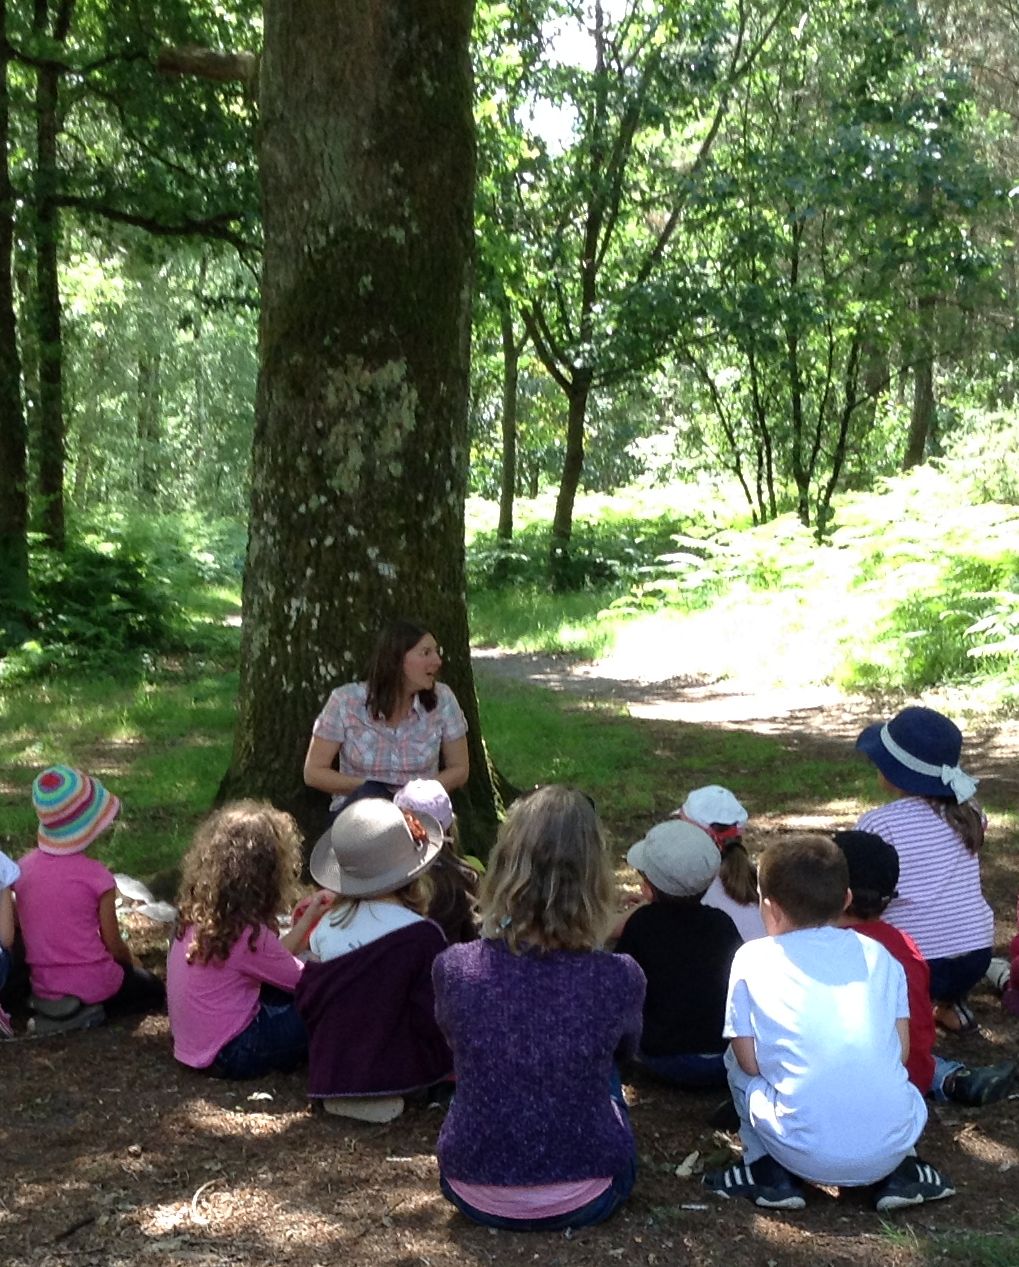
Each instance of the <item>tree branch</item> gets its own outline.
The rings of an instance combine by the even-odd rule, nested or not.
[[[193,45],[163,47],[158,52],[155,61],[155,69],[162,74],[202,78],[220,82],[240,82],[246,86],[251,86],[258,80],[260,56],[249,51],[233,52],[224,52]]]
[[[199,236],[223,241],[232,245],[242,254],[260,251],[256,244],[245,239],[228,226],[242,218],[242,213],[237,211],[225,211],[203,219],[185,219],[176,224],[168,224],[154,218],[116,208],[93,199],[65,194],[56,196],[53,200],[56,205],[98,216],[105,219],[139,228],[156,236]]]

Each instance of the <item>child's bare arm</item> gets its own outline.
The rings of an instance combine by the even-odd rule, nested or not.
[[[900,1042],[902,1063],[906,1064],[909,1058],[910,1050],[909,1023],[908,1018],[900,1018],[896,1020],[896,1027]]]
[[[760,1068],[756,1056],[755,1040],[751,1035],[731,1038],[731,1046],[735,1057],[741,1069],[748,1075],[755,1076],[760,1074]]]
[[[14,906],[10,888],[0,889],[0,946],[7,949],[13,944],[15,933],[15,925]]]
[[[288,932],[280,938],[281,943],[295,956],[307,947],[309,936],[315,925],[332,903],[335,895],[327,890],[320,890],[315,894],[301,901],[295,909],[296,921]]]
[[[121,935],[116,913],[116,891],[111,889],[100,897],[99,908],[99,923],[100,933],[104,944],[115,961],[126,967],[134,966],[135,962],[134,956]]]

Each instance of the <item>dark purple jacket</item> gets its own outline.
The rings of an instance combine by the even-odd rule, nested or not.
[[[628,1120],[617,1111],[609,1093],[616,1057],[632,1054],[639,1038],[645,987],[644,974],[630,957],[598,951],[512,954],[500,940],[482,940],[450,947],[434,963],[436,1015],[453,1051],[458,1087],[439,1136],[437,1151],[441,1170],[447,1177],[473,1183],[532,1186],[615,1175],[627,1166],[635,1148]]]
[[[308,1095],[313,1098],[400,1093],[428,1086],[448,1076],[452,1067],[451,1054],[435,1021],[431,971],[434,960],[447,944],[440,928],[427,919],[396,930],[360,948],[326,962],[306,964],[295,993],[296,1006],[308,1030],[309,1052]]]

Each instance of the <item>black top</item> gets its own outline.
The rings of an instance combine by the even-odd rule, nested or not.
[[[615,948],[617,953],[629,954],[641,967],[648,978],[640,1050],[650,1056],[721,1053],[727,1045],[721,1034],[732,958],[743,941],[729,915],[717,909],[697,904],[652,903],[636,910],[629,918]]]

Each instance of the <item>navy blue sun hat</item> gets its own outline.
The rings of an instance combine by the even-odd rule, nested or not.
[[[857,739],[856,747],[868,757],[891,785],[907,794],[945,798],[951,796],[960,804],[971,799],[975,793],[978,781],[970,777],[959,766],[962,742],[962,733],[950,719],[935,710],[913,705],[903,710],[886,723],[877,723],[866,728]]]

